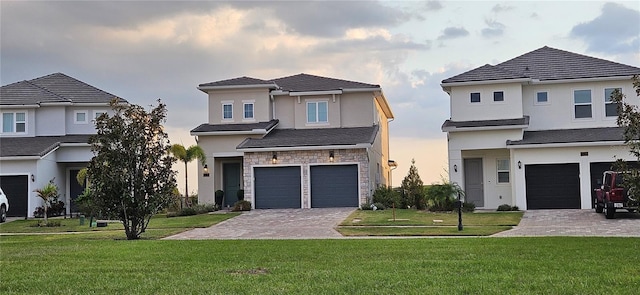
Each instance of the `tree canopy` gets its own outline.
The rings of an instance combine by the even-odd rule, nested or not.
[[[615,89],[611,95],[611,101],[617,104],[617,110],[618,114],[617,121],[617,125],[624,128],[623,134],[624,142],[628,146],[630,154],[635,157],[637,162],[640,162],[640,107],[638,104],[640,96],[640,76],[636,75],[631,79],[636,96],[635,98],[627,98],[619,89]],[[628,171],[623,176],[625,180],[624,185],[631,191],[640,192],[640,171],[636,165],[629,165],[622,159],[618,159],[615,165],[615,169],[621,171]]]
[[[89,179],[88,190],[91,201],[100,211],[103,216],[120,220],[124,226],[127,239],[138,239],[145,230],[151,217],[167,206],[172,202],[173,190],[176,186],[175,173],[172,169],[172,165],[175,160],[169,153],[170,143],[162,125],[166,119],[166,107],[158,99],[158,105],[148,112],[140,106],[111,102],[114,113],[113,117],[103,113],[96,120],[97,134],[91,137],[90,141],[94,155],[87,169]]]
[[[201,164],[204,166],[206,163],[206,156],[204,151],[201,147],[197,145],[193,145],[187,148],[180,144],[174,144],[170,147],[170,151],[179,161],[184,162],[185,172],[185,203],[188,207],[189,203],[188,192],[188,173],[187,164],[195,159],[199,159]]]

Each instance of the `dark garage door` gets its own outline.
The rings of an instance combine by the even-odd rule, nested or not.
[[[575,163],[570,164],[557,164],[525,165],[525,171],[526,187],[527,209],[580,209],[580,191],[579,164]]]
[[[310,168],[311,180],[311,208],[340,207],[358,207],[358,170],[357,165],[328,165],[324,166],[313,166]]]
[[[254,168],[255,208],[260,209],[293,208],[301,208],[301,171],[300,167],[258,167]]]
[[[0,176],[0,186],[6,195],[8,199],[9,205],[9,211],[7,212],[7,216],[16,217],[26,217],[28,214],[27,210],[28,204],[28,177],[25,175],[18,176]]]

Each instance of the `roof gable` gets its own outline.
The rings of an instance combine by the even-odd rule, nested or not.
[[[494,66],[486,65],[447,79],[442,81],[443,84],[461,82],[488,81],[495,80],[527,78],[540,81],[566,80],[575,79],[630,76],[636,74],[640,74],[640,68],[615,62],[549,47],[546,46],[498,64]]]

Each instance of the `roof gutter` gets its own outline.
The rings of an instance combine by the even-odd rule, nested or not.
[[[484,131],[503,130],[524,129],[528,128],[528,125],[503,125],[501,126],[492,126],[470,127],[443,127],[441,128],[443,132],[454,132],[475,131]]]
[[[7,156],[5,157],[0,157],[0,160],[5,161],[9,161],[26,160],[38,160],[42,158],[39,156]]]
[[[34,108],[38,108],[41,106],[37,104],[29,104],[27,105],[0,105],[0,109],[19,109]]]
[[[268,129],[252,129],[254,130],[242,131],[219,131],[199,132],[195,132],[191,131],[190,134],[192,136],[196,136],[217,135],[263,135],[268,133],[271,129],[267,130]]]
[[[440,84],[442,88],[446,91],[445,88],[450,87],[460,86],[481,85],[491,84],[508,83],[524,83],[532,81],[534,79],[528,78],[519,78],[517,79],[510,79],[490,80],[474,81],[458,82],[442,83]]]
[[[601,141],[597,142],[581,142],[559,143],[551,143],[529,144],[509,144],[507,141],[507,148],[512,149],[521,149],[544,148],[567,147],[574,147],[597,146],[607,146],[620,145],[624,145],[624,141]]]
[[[602,77],[584,78],[570,79],[548,80],[544,80],[532,79],[530,84],[549,84],[572,83],[589,82],[606,81],[627,80],[631,80],[634,76],[614,76],[612,77]]]
[[[285,151],[294,151],[317,150],[345,149],[368,149],[373,145],[369,143],[359,143],[361,144],[349,145],[339,145],[317,146],[306,146],[284,147],[277,147],[255,148],[236,148],[236,150],[244,152],[262,152]]]

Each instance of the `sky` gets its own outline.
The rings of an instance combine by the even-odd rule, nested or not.
[[[160,99],[167,104],[168,118],[165,126],[172,142],[188,146],[196,143],[189,131],[207,120],[207,95],[196,88],[199,84],[244,76],[269,79],[304,73],[380,85],[396,117],[390,124],[390,156],[400,165],[393,173],[393,185],[400,185],[414,158],[422,180],[427,184],[443,181],[447,174],[447,135],[441,131],[441,124],[450,117],[449,98],[440,85],[442,80],[486,64],[494,65],[542,47],[547,46],[640,67],[640,1],[266,1],[0,1],[0,81],[2,85],[61,72],[139,105],[148,106]],[[195,177],[189,177],[190,192],[197,187]],[[189,175],[197,174],[195,162],[190,165]],[[183,183],[183,171],[179,170],[178,183]]]

